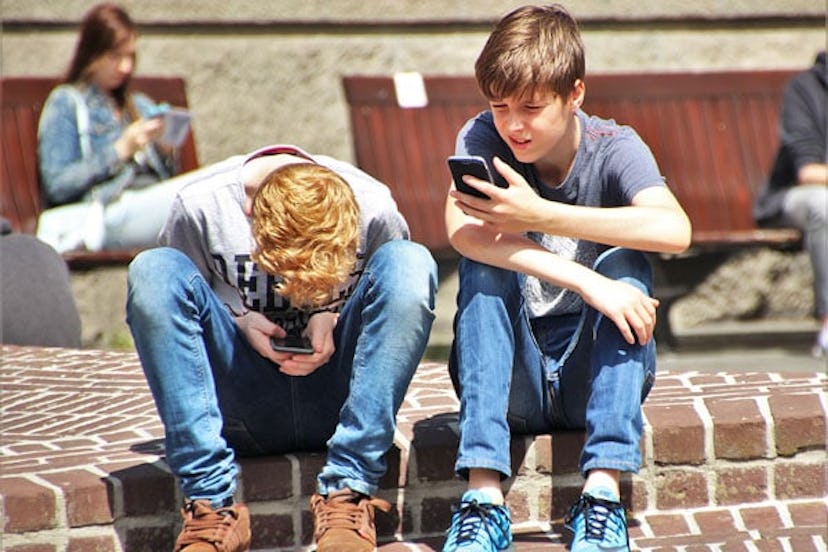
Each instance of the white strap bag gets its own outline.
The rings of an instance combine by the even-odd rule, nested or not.
[[[60,253],[73,250],[84,249],[91,251],[99,251],[103,246],[105,234],[104,207],[99,201],[66,204],[45,210],[39,216],[36,237],[48,244]],[[89,115],[87,106],[81,94],[75,87],[70,85],[66,89],[70,91],[75,101],[77,125],[82,157],[91,156],[91,146],[89,132]]]

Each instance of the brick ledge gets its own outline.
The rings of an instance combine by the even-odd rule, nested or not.
[[[3,415],[0,421],[0,490],[3,512],[3,549],[10,552],[84,550],[170,549],[177,530],[180,497],[163,459],[163,433],[136,357],[132,353],[5,346],[0,347]],[[825,548],[826,491],[824,474],[826,379],[825,373],[661,373],[644,410],[647,426],[642,445],[646,465],[640,474],[623,481],[629,506],[641,522],[630,533],[638,546],[649,547],[660,541],[691,544],[710,538],[807,540]],[[396,443],[388,455],[390,469],[382,485],[382,495],[402,510],[378,520],[380,534],[388,539],[397,534],[426,546],[443,532],[452,504],[464,487],[451,473],[456,445],[456,400],[443,364],[423,363],[401,409]],[[562,540],[562,529],[548,520],[561,518],[581,486],[576,464],[583,432],[559,431],[551,435],[513,438],[512,453],[518,476],[509,481],[508,499],[519,529],[548,529],[548,534],[535,531],[521,538],[520,551]],[[293,551],[309,541],[311,522],[306,505],[324,454],[309,453],[240,460],[243,474],[240,493],[253,512],[256,549]],[[704,530],[708,526],[729,528],[730,533]],[[291,476],[274,478],[274,473],[287,473]]]

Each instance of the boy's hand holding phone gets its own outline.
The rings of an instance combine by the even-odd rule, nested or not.
[[[484,158],[480,156],[472,156],[468,155],[462,156],[449,156],[448,161],[449,168],[456,188],[460,192],[484,199],[491,199],[487,195],[472,187],[462,180],[464,175],[469,175],[489,183],[495,184],[492,174]],[[506,187],[499,184],[500,187]]]
[[[284,337],[277,337],[273,336],[270,338],[271,346],[275,351],[296,354],[312,354],[314,351],[309,339],[305,336],[293,334],[288,334]]]

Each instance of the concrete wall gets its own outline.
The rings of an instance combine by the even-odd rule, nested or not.
[[[458,2],[431,0],[284,0],[276,1],[124,0],[124,4],[141,28],[138,72],[146,74],[178,74],[187,78],[200,161],[205,164],[272,142],[293,142],[313,151],[352,160],[353,154],[341,76],[349,74],[388,74],[403,70],[442,74],[468,74],[493,23],[507,11],[523,2],[488,0]],[[825,47],[824,4],[815,0],[765,1],[699,1],[584,0],[566,3],[581,23],[587,50],[588,72],[706,69],[806,67],[818,49]],[[86,0],[0,0],[3,27],[0,39],[0,72],[6,75],[63,73],[74,48],[77,22],[94,2]]]
[[[138,73],[185,75],[200,159],[203,165],[272,142],[293,142],[313,151],[353,160],[348,114],[341,85],[342,75],[415,71],[432,74],[470,74],[476,57],[494,23],[507,11],[523,3],[503,0],[446,1],[434,0],[176,0],[126,0],[122,1],[141,29]],[[582,0],[564,2],[580,22],[587,50],[588,73],[630,71],[777,68],[805,68],[826,44],[825,0]],[[806,318],[812,309],[809,265],[803,255],[754,250],[734,259],[674,308],[677,327],[687,327],[718,319],[766,317]],[[63,73],[74,48],[78,20],[95,2],[87,0],[0,0],[0,72],[4,75],[52,75]],[[83,322],[85,346],[123,348],[132,345],[123,321],[124,275],[122,268],[72,274]],[[451,311],[441,315],[450,322]]]

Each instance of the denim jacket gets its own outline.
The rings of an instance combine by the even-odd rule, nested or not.
[[[132,122],[125,113],[121,122],[117,119],[108,97],[94,85],[74,87],[87,104],[90,151],[84,156],[79,130],[76,100],[77,95],[72,89],[73,85],[64,84],[53,89],[46,101],[40,117],[38,129],[38,161],[42,188],[47,206],[52,206],[75,202],[96,200],[106,204],[117,198],[123,190],[139,181],[159,181],[170,177],[174,172],[173,157],[161,155],[152,144],[131,160],[123,161],[119,159],[114,145],[126,127]],[[149,113],[156,104],[142,93],[133,93],[132,98],[139,113],[143,115]]]

